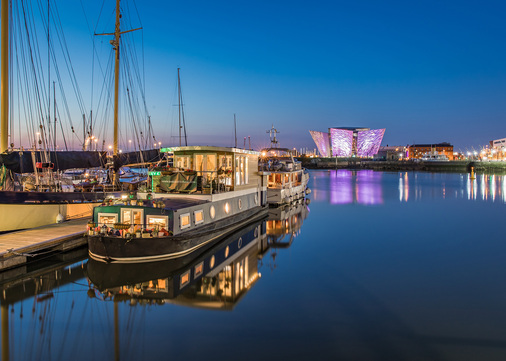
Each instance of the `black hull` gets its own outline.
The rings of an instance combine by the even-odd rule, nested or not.
[[[121,195],[121,192],[33,192],[11,191],[0,191],[0,204],[11,204],[34,203],[66,203],[89,202],[99,202],[103,200],[109,195],[113,195],[117,197]]]
[[[189,231],[181,235],[162,237],[126,239],[118,237],[99,235],[88,236],[88,247],[90,257],[94,259],[109,262],[134,263],[173,259],[186,256],[198,250],[203,251],[211,247],[226,236],[252,222],[261,219],[267,215],[267,209],[263,207],[257,207],[202,227],[194,231]]]
[[[248,244],[256,239],[255,232],[255,228],[262,224],[263,220],[259,220],[249,224],[244,227],[209,245],[187,256],[169,260],[154,262],[147,262],[131,264],[121,263],[107,263],[91,259],[88,262],[86,266],[86,274],[90,281],[101,291],[117,287],[126,286],[130,286],[153,280],[171,278],[179,275],[195,265],[215,255],[217,265],[222,262],[227,258],[219,253],[228,246],[241,238],[243,248]],[[231,254],[235,251],[232,247]]]

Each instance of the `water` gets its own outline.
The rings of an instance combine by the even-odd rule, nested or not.
[[[311,202],[308,208],[301,205],[286,216],[272,213],[269,222],[253,225],[239,234],[235,234],[207,254],[175,264],[169,262],[137,267],[107,266],[89,261],[78,253],[61,269],[34,270],[30,279],[20,279],[4,285],[3,314],[2,340],[8,334],[10,360],[138,360],[145,359],[268,360],[279,359],[308,360],[500,360],[506,359],[506,244],[504,234],[506,178],[502,176],[479,176],[472,181],[467,174],[439,174],[407,172],[340,171],[311,171]],[[186,271],[201,269],[205,275],[179,289],[186,280]],[[214,268],[209,266],[214,255]]]

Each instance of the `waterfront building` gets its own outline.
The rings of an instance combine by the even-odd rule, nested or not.
[[[386,145],[388,146],[380,146],[378,152],[373,158],[379,160],[394,161],[407,159],[407,147],[405,146],[390,146]]]
[[[449,160],[454,160],[454,154],[453,145],[447,142],[442,143],[434,144],[413,144],[408,146],[408,159],[420,159],[425,156],[431,153],[436,152],[441,155],[445,155]]]
[[[501,150],[506,149],[506,138],[501,138],[503,139],[499,139],[490,141],[490,145],[492,149],[493,148],[497,150]]]
[[[371,157],[378,153],[379,148],[384,135],[385,129],[377,129],[350,127],[341,127],[337,128],[329,128],[327,132],[309,131],[316,145],[321,156],[326,157]]]

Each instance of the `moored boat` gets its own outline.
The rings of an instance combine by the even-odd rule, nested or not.
[[[310,191],[307,186],[309,179],[309,175],[306,170],[302,167],[300,161],[295,160],[290,150],[286,148],[268,148],[261,151],[261,158],[259,164],[259,170],[268,176],[267,201],[269,205],[276,206],[284,204],[289,204],[306,196]]]
[[[89,254],[94,259],[113,262],[142,262],[182,257],[206,246],[262,216],[266,213],[266,176],[258,171],[258,152],[233,148],[188,146],[171,148],[177,168],[155,168],[150,171],[148,183],[151,188],[145,192],[138,192],[129,198],[111,199],[105,204],[94,208],[92,221],[88,227],[88,238]]]

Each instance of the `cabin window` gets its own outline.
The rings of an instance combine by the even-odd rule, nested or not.
[[[205,263],[201,262],[195,266],[194,269],[194,277],[196,278],[202,275],[203,273],[204,268],[204,264]]]
[[[175,159],[175,164],[177,168],[186,169],[191,169],[191,167],[190,156],[176,156]]]
[[[203,176],[208,179],[214,178],[216,176],[215,172],[217,171],[217,158],[216,154],[195,154],[195,169],[198,173],[198,175]]]
[[[214,268],[215,264],[215,256],[213,255],[210,260],[209,267],[210,265],[210,269]]]
[[[226,203],[225,204],[224,209],[226,214],[228,214],[230,211],[230,206],[228,202]]]
[[[160,229],[164,228],[167,229],[168,227],[168,217],[166,216],[158,216],[148,215],[147,218],[147,224],[148,228],[152,228],[156,226]]]
[[[228,245],[225,250],[225,258],[228,258],[230,251],[230,249]]]
[[[190,280],[190,270],[188,270],[180,276],[180,288],[182,288],[189,284]]]
[[[238,205],[239,209],[242,209],[242,199],[239,199],[238,201]]]
[[[143,220],[143,210],[139,209],[123,209],[122,207],[121,212],[121,222],[126,224],[137,225],[141,225],[144,223]]]
[[[183,229],[190,227],[191,223],[190,216],[190,214],[188,213],[184,214],[181,214],[180,217],[180,228]]]
[[[195,224],[200,224],[204,222],[204,219],[203,210],[198,210],[194,212],[195,222]]]
[[[118,215],[114,213],[98,213],[98,225],[111,224],[117,223],[118,217]]]
[[[248,184],[249,180],[248,173],[248,157],[246,156],[236,156],[235,172],[236,184],[237,185],[241,185]]]
[[[211,206],[209,210],[210,215],[211,219],[214,219],[215,217],[215,207],[213,206]]]

